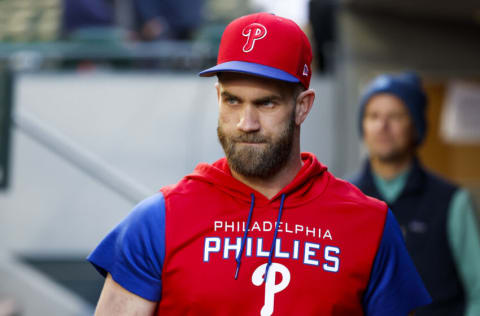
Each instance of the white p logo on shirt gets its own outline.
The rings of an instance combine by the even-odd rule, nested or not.
[[[269,269],[267,280],[265,287],[265,301],[264,305],[261,310],[260,315],[263,316],[269,316],[273,314],[274,308],[274,294],[283,291],[288,285],[290,281],[290,272],[284,265],[276,263],[272,263]],[[267,264],[265,263],[257,268],[254,272],[252,276],[252,283],[257,286],[262,285]],[[276,284],[276,273],[278,272],[282,275],[282,281],[278,284]]]

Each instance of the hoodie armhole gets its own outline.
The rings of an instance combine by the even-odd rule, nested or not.
[[[379,247],[374,261],[368,286],[363,298],[364,310],[367,316],[379,315],[403,316],[419,307],[429,304],[431,299],[407,251],[400,228],[391,210],[388,210],[383,232]]]

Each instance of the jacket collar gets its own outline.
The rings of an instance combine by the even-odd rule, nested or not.
[[[404,194],[408,194],[420,192],[423,190],[425,181],[425,171],[418,158],[415,156],[412,162],[411,168],[409,172],[405,186],[400,195],[399,198]],[[378,198],[382,198],[382,197],[375,185],[373,177],[373,173],[370,162],[368,158],[364,163],[362,170],[359,177],[358,184],[362,189],[365,194]]]

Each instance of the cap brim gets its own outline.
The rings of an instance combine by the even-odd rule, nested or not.
[[[207,77],[212,76],[220,72],[232,72],[243,73],[251,75],[264,77],[295,83],[301,82],[296,77],[284,71],[271,67],[259,64],[247,62],[239,61],[230,61],[215,66],[205,70],[199,73],[198,75],[203,77]]]

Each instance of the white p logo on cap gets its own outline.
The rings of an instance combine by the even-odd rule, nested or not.
[[[242,35],[248,38],[242,50],[246,53],[252,51],[254,47],[256,39],[257,40],[262,39],[266,36],[267,32],[267,30],[264,25],[263,25],[259,23],[254,23],[247,25],[242,31]]]

